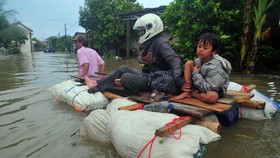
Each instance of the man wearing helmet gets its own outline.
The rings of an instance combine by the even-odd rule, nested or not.
[[[152,90],[156,92],[163,92],[167,94],[178,94],[185,81],[183,77],[183,70],[181,65],[181,61],[179,57],[174,51],[167,40],[163,38],[161,34],[164,30],[164,26],[162,21],[160,17],[154,14],[145,14],[135,22],[133,29],[139,31],[139,35],[140,37],[138,42],[140,45],[140,51],[138,59],[138,62],[144,65],[141,71],[125,66],[122,66],[109,75],[105,77],[98,81],[92,80],[86,76],[85,81],[89,88],[98,87],[99,91],[103,92],[109,87],[116,85],[121,85],[126,89],[130,91],[148,91]],[[157,93],[152,93],[152,97]]]

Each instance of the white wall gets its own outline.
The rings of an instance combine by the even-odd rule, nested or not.
[[[25,44],[21,45],[20,49],[21,51],[21,53],[31,53],[32,51],[32,40],[31,42],[32,38],[32,32],[20,24],[17,24],[17,26],[23,29],[27,34],[28,40],[25,41]]]

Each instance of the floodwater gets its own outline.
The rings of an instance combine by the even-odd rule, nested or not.
[[[70,75],[77,75],[77,71],[76,60],[73,56],[65,54],[46,54],[42,52],[37,52],[29,55],[0,56],[0,158],[16,158],[27,157],[42,158],[46,157],[89,158],[104,158],[119,157],[116,151],[112,145],[91,141],[85,140],[77,134],[75,134],[84,118],[89,114],[87,113],[77,112],[70,106],[65,103],[57,103],[48,92],[47,89],[54,85],[70,79]],[[236,124],[230,127],[223,127],[220,140],[207,145],[207,150],[205,158],[249,158],[257,158],[261,157],[273,158],[280,157],[280,125],[280,118],[278,111],[272,120],[254,121],[242,119]],[[258,90],[279,103],[280,101],[280,80],[279,76],[267,75],[244,76],[239,74],[231,74],[231,81],[239,82],[241,84],[255,84]],[[118,60],[112,59],[106,60],[106,64],[107,73],[122,65],[126,65],[139,68],[136,63],[130,60]]]

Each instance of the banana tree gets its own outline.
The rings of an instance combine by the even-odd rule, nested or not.
[[[241,39],[241,44],[240,59],[241,57],[240,64],[240,68],[243,72],[246,64],[246,58],[245,58],[248,48],[249,43],[251,26],[250,24],[252,20],[252,11],[253,1],[251,0],[247,0],[245,5],[244,12],[244,20],[243,35]]]
[[[268,10],[273,6],[276,4],[276,0],[258,0],[258,2],[257,7],[255,4],[254,7],[254,25],[255,29],[252,47],[250,52],[249,52],[246,54],[247,56],[245,73],[252,73],[253,69],[254,71],[255,64],[255,60],[257,53],[258,48],[258,44],[261,38],[262,28],[263,30],[263,25],[265,22],[267,15]]]

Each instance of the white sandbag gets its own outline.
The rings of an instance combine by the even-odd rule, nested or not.
[[[265,108],[264,110],[249,108],[243,107],[239,107],[239,118],[244,118],[252,120],[258,120],[271,119],[279,108],[279,104],[278,104],[267,97],[255,89],[250,92],[251,93],[255,94],[254,95],[251,99],[252,100],[261,101],[265,102]],[[234,82],[230,82],[228,89],[229,90],[233,90],[237,91],[241,90],[242,86],[242,85],[239,84]]]
[[[131,105],[135,104],[137,103],[130,100],[127,98],[119,98],[117,99],[111,100],[113,101],[109,104],[107,106],[106,110],[109,114],[110,115],[111,115],[117,111],[118,111],[118,108]]]
[[[87,139],[96,140],[102,142],[110,142],[110,138],[108,136],[107,128],[107,124],[109,117],[109,115],[107,111],[103,109],[100,109],[92,111],[85,119],[84,119],[80,128],[80,135]]]
[[[104,109],[95,110],[93,111],[84,119],[80,128],[80,135],[87,139],[98,140],[96,141],[105,142],[110,142],[110,139],[108,135],[107,128],[107,123],[112,114],[119,110],[117,109],[120,107],[131,105],[136,103],[129,100],[126,98],[120,98],[118,99],[114,99],[111,103],[107,105],[107,108],[103,110]]]
[[[134,158],[138,156],[138,155],[144,147],[154,136],[155,131],[167,123],[178,117],[178,116],[172,114],[152,112],[140,110],[132,111],[119,110],[114,113],[109,120],[108,125],[108,134],[112,142],[118,153],[121,157],[128,158]],[[216,140],[220,139],[220,135],[204,127],[196,125],[188,125],[181,128],[182,132],[182,136],[179,140],[175,139],[171,136],[163,137],[165,138],[156,137],[153,144],[151,153],[151,157],[169,158],[188,157],[192,158],[195,153],[197,152],[200,147],[199,143],[206,144]],[[142,153],[141,157],[148,157],[149,151],[149,147]],[[178,130],[174,132],[177,137],[180,132]]]
[[[266,117],[264,110],[259,109],[255,109],[246,107],[239,107],[239,118],[243,118],[252,120],[256,120],[256,121],[268,119],[268,117]]]
[[[70,80],[68,80],[54,86],[53,86],[47,90],[52,94],[52,96],[55,98],[60,101],[64,101],[73,106],[76,110],[81,111],[89,111],[97,109],[101,109],[105,108],[109,101],[101,92],[93,93],[95,94],[88,93],[88,87],[86,86],[78,86],[81,84]]]

